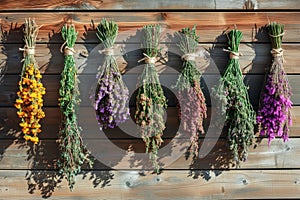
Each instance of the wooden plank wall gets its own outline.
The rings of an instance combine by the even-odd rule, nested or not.
[[[300,3],[296,0],[248,0],[188,0],[184,1],[174,0],[155,1],[135,0],[128,1],[122,0],[88,0],[64,1],[57,0],[25,1],[3,0],[0,4],[0,16],[3,32],[0,43],[1,49],[0,57],[2,73],[0,87],[0,199],[107,199],[215,199],[300,198],[300,166],[298,160],[300,156],[300,91],[299,87],[300,61]],[[177,49],[167,33],[198,24],[197,31],[200,35],[200,45],[208,51],[212,59],[221,71],[226,65],[228,55],[221,50],[226,46],[225,30],[233,28],[235,24],[244,34],[240,51],[245,55],[240,58],[241,67],[245,69],[245,81],[250,87],[250,96],[252,104],[256,107],[262,84],[264,70],[271,62],[269,41],[264,27],[269,20],[284,23],[286,28],[283,47],[285,51],[285,68],[294,93],[293,98],[294,125],[290,133],[290,140],[285,143],[276,138],[269,148],[266,140],[257,136],[258,142],[250,150],[248,161],[238,169],[227,164],[229,153],[225,135],[221,135],[211,152],[205,157],[193,162],[182,153],[176,157],[166,156],[175,161],[165,166],[161,174],[157,175],[142,170],[138,160],[130,160],[130,151],[127,156],[109,149],[111,144],[127,151],[129,143],[134,151],[142,153],[144,147],[141,139],[133,137],[138,133],[128,135],[116,130],[100,134],[94,120],[88,95],[95,80],[95,73],[99,63],[98,56],[85,57],[87,51],[90,55],[96,55],[94,49],[99,45],[91,21],[92,20],[97,24],[103,17],[112,18],[118,22],[120,29],[120,35],[117,40],[118,44],[127,50],[127,54],[117,57],[122,68],[128,66],[124,78],[130,90],[134,92],[136,79],[141,68],[134,68],[141,57],[139,46],[141,39],[139,30],[144,24],[159,23],[165,28],[165,42],[162,46],[166,49]],[[62,43],[60,28],[70,18],[79,32],[78,40],[75,47],[77,51],[76,60],[81,67],[81,90],[83,99],[79,117],[84,130],[85,141],[89,142],[101,150],[100,154],[103,159],[109,160],[121,170],[112,170],[99,161],[95,162],[94,170],[86,170],[78,176],[74,192],[69,191],[65,179],[59,179],[56,164],[58,156],[57,136],[60,123],[60,115],[57,103],[60,75],[63,64],[63,58],[59,50]],[[15,109],[13,105],[16,95],[22,56],[18,49],[23,46],[23,36],[20,28],[27,17],[35,18],[38,24],[43,25],[38,36],[38,43],[36,47],[36,58],[43,71],[43,81],[47,89],[45,100],[46,117],[42,123],[41,144],[37,147],[27,144],[21,138]],[[164,136],[166,145],[172,141],[178,144],[182,141],[173,138],[177,123],[174,95],[168,94],[169,104],[167,124],[168,128]],[[177,78],[174,70],[166,69],[161,64],[160,69],[162,80],[167,86]],[[180,66],[180,58],[174,54],[169,54],[167,63],[177,70]],[[208,80],[216,80],[216,72],[207,67],[205,75]],[[209,127],[210,119],[207,119],[204,126]],[[205,137],[201,135],[201,146]]]

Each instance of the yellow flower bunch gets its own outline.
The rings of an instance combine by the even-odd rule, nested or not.
[[[29,140],[37,144],[39,140],[37,136],[41,131],[41,126],[39,123],[40,119],[44,118],[46,114],[42,111],[43,101],[43,96],[46,92],[44,87],[41,81],[42,76],[40,73],[39,69],[35,68],[35,64],[30,64],[26,66],[22,75],[21,79],[19,82],[19,90],[17,93],[18,98],[16,99],[15,106],[18,110],[17,114],[21,120],[20,126],[22,127],[22,131],[25,135],[24,136],[25,140]]]

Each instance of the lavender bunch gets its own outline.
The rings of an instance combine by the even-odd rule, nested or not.
[[[238,30],[231,30],[228,34],[229,42],[228,40],[229,47],[227,51],[231,52],[230,53],[230,59],[226,69],[223,75],[219,81],[219,85],[213,88],[213,94],[219,101],[222,106],[221,111],[226,117],[226,125],[228,129],[228,133],[229,147],[233,154],[233,161],[239,166],[240,161],[246,161],[248,153],[249,146],[252,144],[252,140],[254,137],[255,113],[249,99],[247,88],[243,81],[243,77],[238,59],[240,54],[239,53],[239,45],[242,37],[242,33]]]
[[[192,29],[184,28],[177,34],[180,40],[178,45],[180,49],[184,55],[182,56],[183,62],[183,68],[179,76],[175,87],[178,91],[178,100],[182,106],[178,105],[179,109],[179,116],[183,125],[183,129],[179,130],[187,134],[191,134],[191,145],[189,149],[191,153],[197,156],[199,148],[198,144],[199,134],[200,133],[204,134],[203,124],[203,120],[207,117],[207,109],[204,95],[200,86],[201,72],[197,68],[195,60],[195,55],[198,45],[198,41],[199,37],[196,33],[196,28],[195,25]]]
[[[100,126],[100,130],[107,128],[113,128],[124,122],[128,119],[129,115],[128,99],[129,93],[128,89],[122,79],[115,56],[113,54],[113,47],[118,31],[118,27],[116,23],[112,21],[108,21],[105,19],[103,19],[97,27],[97,36],[103,45],[105,49],[102,51],[105,55],[105,60],[102,66],[99,67],[97,77],[98,81],[95,94],[95,103],[94,107],[96,111],[96,117]]]
[[[282,38],[284,34],[284,26],[278,23],[274,22],[269,24],[268,29],[269,34],[271,38],[272,46],[273,63],[267,76],[264,92],[262,96],[262,100],[260,108],[258,112],[257,121],[260,125],[260,134],[268,137],[268,145],[276,136],[283,138],[284,142],[288,140],[288,134],[289,128],[292,124],[291,113],[292,103],[290,99],[292,94],[290,86],[283,67],[283,49],[281,48],[282,44]]]
[[[144,38],[145,38],[144,42],[142,46],[144,49],[145,62],[145,66],[140,78],[140,82],[136,98],[136,103],[135,122],[139,125],[139,129],[143,139],[146,144],[146,152],[151,154],[148,155],[152,161],[157,173],[159,172],[158,157],[158,151],[163,141],[162,138],[163,132],[165,128],[164,117],[165,113],[165,109],[167,106],[167,101],[162,89],[155,66],[156,58],[159,52],[159,44],[161,29],[160,25],[148,25],[144,26],[143,30],[145,34]]]

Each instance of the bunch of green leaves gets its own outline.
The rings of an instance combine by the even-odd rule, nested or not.
[[[158,151],[163,141],[162,138],[163,132],[165,128],[164,117],[165,109],[167,106],[167,101],[162,89],[154,63],[146,63],[144,67],[143,71],[140,77],[140,82],[136,98],[136,105],[135,120],[140,130],[143,139],[146,145],[146,151],[149,155],[157,174],[159,172],[158,155]],[[141,47],[144,49],[144,53],[150,57],[157,57],[159,52],[159,43],[160,39],[161,29],[160,25],[148,25],[143,27],[144,34],[144,41]]]
[[[226,115],[226,125],[228,129],[228,133],[229,147],[233,154],[233,160],[239,167],[240,161],[246,161],[248,153],[249,147],[252,143],[254,136],[255,117],[255,113],[249,99],[248,92],[248,87],[246,87],[243,81],[243,76],[242,72],[240,68],[239,60],[235,58],[231,58],[223,75],[219,81],[219,85],[213,88],[213,93],[222,105],[223,106],[221,111]],[[228,33],[229,45],[228,49],[230,52],[239,53],[239,45],[242,37],[242,33],[238,30],[232,30]]]
[[[197,67],[195,60],[193,59],[188,60],[184,59],[182,69],[175,86],[174,86],[178,91],[178,102],[183,105],[178,105],[180,112],[180,116],[181,122],[183,126],[181,131],[188,134],[192,134],[191,139],[191,145],[190,150],[196,157],[198,154],[198,144],[199,132],[204,133],[203,124],[203,120],[207,117],[206,113],[207,109],[204,95],[200,86],[201,72]],[[199,37],[196,33],[196,25],[192,29],[188,28],[183,28],[180,32],[176,34],[179,39],[179,43],[178,46],[184,55],[188,55],[189,54],[195,56],[197,50]]]
[[[61,173],[65,176],[68,181],[70,190],[72,190],[74,186],[75,182],[75,177],[81,170],[81,166],[85,163],[89,164],[90,168],[92,165],[92,161],[90,158],[90,154],[87,150],[83,143],[80,133],[81,129],[78,124],[77,120],[77,116],[78,108],[80,102],[78,85],[79,81],[77,75],[77,69],[73,55],[65,55],[64,63],[64,67],[61,76],[62,78],[60,82],[61,86],[59,90],[59,96],[60,94],[59,103],[62,114],[62,122],[60,132],[60,139],[59,143],[60,149],[60,156],[58,164]],[[62,37],[66,42],[65,48],[73,48],[78,34],[75,29],[73,25],[64,25],[61,31]]]

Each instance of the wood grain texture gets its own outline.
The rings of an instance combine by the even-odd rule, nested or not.
[[[236,25],[238,29],[242,31],[244,35],[242,41],[247,42],[259,41],[260,42],[269,42],[268,36],[263,28],[268,22],[268,20],[280,22],[285,24],[285,31],[284,42],[300,42],[299,31],[300,12],[211,12],[119,12],[117,13],[111,12],[46,12],[22,13],[18,12],[7,13],[0,13],[0,17],[4,32],[13,29],[9,32],[14,34],[8,40],[13,43],[22,43],[22,37],[19,37],[21,33],[18,27],[24,23],[24,18],[35,18],[37,23],[43,25],[40,30],[38,37],[38,42],[47,42],[53,33],[58,33],[65,22],[71,19],[74,24],[79,32],[79,37],[78,41],[91,42],[97,43],[98,41],[93,30],[94,26],[90,26],[92,19],[97,25],[103,17],[112,18],[118,23],[120,32],[117,42],[125,41],[140,42],[141,34],[140,30],[145,24],[158,23],[164,27],[165,34],[171,34],[185,27],[193,27],[196,23],[197,27],[197,32],[201,37],[200,42],[225,42],[227,39],[224,31],[231,29]],[[50,38],[51,42],[63,42],[60,37]]]
[[[0,189],[1,198],[5,199],[9,198],[26,200],[33,199],[42,199],[42,196],[53,195],[48,199],[75,200],[83,199],[88,196],[89,198],[117,200],[124,199],[143,199],[147,200],[154,199],[161,199],[166,200],[170,198],[176,200],[193,199],[191,200],[206,199],[242,199],[265,198],[298,198],[300,190],[299,188],[300,170],[262,170],[224,171],[222,174],[212,175],[209,181],[200,177],[198,178],[188,177],[189,172],[184,170],[178,171],[167,171],[159,175],[144,175],[137,171],[117,171],[110,173],[103,171],[89,173],[84,176],[78,176],[74,191],[72,193],[68,190],[66,181],[58,182],[55,178],[56,174],[52,171],[36,171],[32,174],[26,175],[27,171],[21,170],[0,170]],[[37,177],[43,177],[47,181],[42,183]],[[27,184],[32,194],[28,193]],[[24,177],[30,177],[29,182]],[[53,185],[58,185],[54,189]]]
[[[264,9],[268,10],[271,9],[300,9],[299,3],[295,0],[287,0],[283,1],[277,0],[249,0],[245,1],[241,0],[188,0],[184,1],[178,0],[158,0],[151,2],[143,0],[120,0],[116,1],[112,0],[78,0],[74,1],[50,0],[52,1],[41,0],[38,2],[34,2],[29,0],[25,0],[21,2],[16,1],[12,0],[6,0],[1,1],[0,6],[1,10],[34,10],[38,9],[57,10],[121,10],[125,9],[134,10],[143,10],[162,9],[167,10],[171,9],[194,10],[204,10],[233,9],[238,10],[245,9],[250,10],[257,9],[255,10]]]
[[[0,4],[0,18],[3,32],[0,42],[0,74],[4,73],[0,83],[0,199],[18,199],[23,200],[48,198],[58,200],[107,199],[111,200],[118,199],[172,199],[176,200],[197,199],[207,199],[300,198],[300,171],[298,159],[300,155],[300,112],[299,61],[300,39],[299,35],[300,25],[300,3],[296,0],[186,0],[157,0],[153,1],[137,0],[82,0],[70,1],[56,0],[24,1],[2,0]],[[166,63],[158,63],[157,67],[163,84],[168,88],[176,81],[177,73],[181,66],[180,53],[175,47],[176,39],[174,33],[184,27],[191,27],[196,24],[202,47],[206,49],[215,65],[204,63],[201,67],[205,72],[203,83],[205,95],[209,96],[208,87],[217,81],[217,72],[223,70],[227,63],[228,57],[222,49],[228,45],[225,31],[236,27],[244,33],[240,51],[245,55],[239,59],[245,75],[245,83],[250,86],[249,94],[253,105],[257,106],[265,68],[271,64],[270,43],[265,26],[269,20],[285,23],[285,31],[283,48],[285,49],[285,68],[294,93],[293,124],[290,133],[290,140],[285,143],[279,139],[274,140],[268,148],[267,139],[256,135],[255,143],[250,149],[248,160],[238,170],[228,162],[230,155],[226,133],[222,133],[220,138],[217,131],[210,126],[211,118],[211,106],[208,110],[208,117],[203,126],[212,132],[200,136],[201,156],[206,156],[192,161],[191,157],[187,159],[185,154],[189,139],[188,135],[177,134],[179,123],[177,118],[176,99],[169,90],[165,90],[171,107],[167,111],[167,128],[164,135],[164,148],[159,152],[164,169],[160,175],[155,175],[146,170],[151,166],[147,155],[142,157],[145,147],[132,121],[128,121],[122,128],[100,132],[89,97],[94,91],[96,81],[95,74],[103,59],[97,52],[101,46],[95,34],[95,26],[103,17],[112,18],[119,24],[118,49],[118,62],[122,71],[126,70],[123,77],[131,92],[135,91],[137,78],[142,68],[137,62],[141,57],[140,43],[142,39],[141,26],[152,23],[160,23],[163,28],[162,45],[165,51],[169,50],[166,59]],[[84,166],[85,171],[78,176],[74,191],[70,193],[66,180],[59,177],[57,166],[59,151],[57,141],[61,118],[57,100],[63,57],[59,51],[62,41],[60,31],[63,24],[71,19],[79,33],[75,48],[77,52],[75,58],[79,68],[80,88],[83,100],[79,112],[79,124],[84,128],[82,133],[85,142],[97,160],[92,170]],[[23,35],[21,27],[27,17],[35,18],[39,25],[43,25],[38,36],[36,51],[36,57],[44,75],[43,82],[47,89],[45,100],[46,118],[42,120],[41,144],[34,147],[24,141],[18,125],[19,121],[16,115],[16,110],[13,106],[21,65],[22,53],[18,52],[18,48],[23,46]],[[212,150],[206,155],[204,151],[213,146]],[[129,104],[134,107],[134,96]],[[83,57],[86,51],[90,56]],[[121,170],[109,170],[113,167]],[[207,105],[211,105],[210,98]],[[91,25],[92,19],[95,24]]]
[[[213,145],[212,150],[203,155],[199,158],[192,160],[192,156],[187,159],[186,155],[186,151],[189,145],[189,138],[182,138],[178,139],[165,139],[162,148],[168,148],[159,150],[160,164],[164,169],[182,169],[205,170],[236,169],[236,166],[232,165],[229,160],[231,156],[228,145],[227,139],[217,139],[216,144],[206,143],[202,138],[200,142],[200,152],[204,152],[204,148],[209,148],[209,145]],[[153,169],[152,164],[149,160],[148,156],[145,152],[145,145],[142,139],[127,140],[125,139],[114,140],[93,138],[95,139],[84,139],[84,142],[95,157],[96,160],[93,169],[96,170],[110,169],[110,167],[121,170]],[[24,142],[24,140],[0,140],[1,154],[0,169],[53,169],[57,169],[57,161],[59,157],[59,150],[58,143],[54,140],[42,140],[40,146],[34,150],[31,144]],[[267,139],[263,139],[260,143],[250,147],[247,162],[241,163],[241,169],[262,169],[279,168],[298,169],[299,163],[296,158],[300,156],[299,138],[291,138],[287,143],[279,139],[273,140],[269,148]],[[134,150],[128,151],[129,146]],[[83,169],[89,169],[86,165]]]

